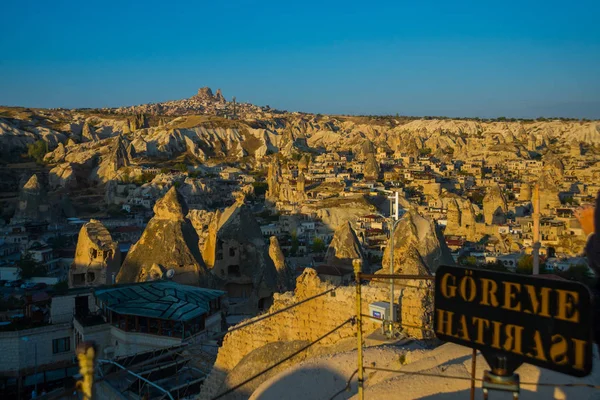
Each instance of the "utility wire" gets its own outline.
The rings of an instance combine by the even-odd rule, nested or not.
[[[213,336],[206,340],[214,340],[219,339],[225,336],[229,333],[242,329],[259,322],[296,307],[307,302],[332,292],[340,287],[338,284],[337,286],[315,295],[302,300],[291,305],[271,313],[263,315],[246,323],[243,323],[235,326],[226,331]],[[175,348],[160,355],[162,358],[173,354],[180,354],[182,351],[204,346],[207,344],[200,342],[199,343],[189,344],[185,344],[174,346]],[[127,366],[138,367],[150,363],[149,359],[136,364],[130,364]],[[123,373],[123,370],[118,370],[108,375]]]
[[[289,310],[296,307],[309,301],[327,294],[336,290],[340,286],[335,286],[335,287],[313,296],[312,296],[276,311],[268,314],[263,315],[246,323],[243,323],[235,326],[224,332],[222,332],[215,336],[210,339],[214,339],[226,336],[228,333],[233,332],[254,324],[263,320],[274,316],[281,313]]]
[[[401,374],[434,377],[444,378],[451,379],[473,381],[482,382],[484,379],[470,377],[451,375],[445,375],[432,373],[411,371],[407,371],[390,369],[373,367],[362,367],[366,370],[371,370],[385,372],[397,373]],[[585,383],[552,383],[520,382],[520,385],[538,386],[559,387],[585,387],[595,389],[600,389],[600,385],[596,385]]]
[[[423,331],[434,332],[433,328],[423,326],[411,325],[413,324],[408,324],[401,322],[394,322],[395,325],[397,325],[401,327],[405,327],[423,330]],[[367,314],[361,314],[361,316],[367,318],[378,321],[383,321],[379,318],[377,318]]]
[[[394,285],[400,287],[411,288],[430,291],[434,291],[434,286],[424,287],[414,285],[398,283],[395,282]],[[388,283],[389,285],[389,279],[385,279],[375,278],[370,280],[371,282],[384,283]]]
[[[213,398],[210,400],[216,400],[221,398],[233,392],[260,376],[268,372],[287,361],[306,350],[312,346],[335,332],[340,329],[347,324],[354,321],[354,317],[348,319],[344,322],[328,332],[289,355],[274,364],[262,371],[256,374]]]
[[[329,400],[334,400],[337,396],[341,394],[345,391],[350,389],[351,382],[354,377],[358,372],[358,369],[357,368],[351,375],[347,381],[346,385],[340,390],[334,394],[330,398]]]

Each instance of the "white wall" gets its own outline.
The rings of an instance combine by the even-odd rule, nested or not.
[[[114,353],[115,357],[133,354],[181,344],[182,342],[181,338],[176,338],[149,334],[133,332],[127,332],[123,331],[111,325],[111,344],[114,348]]]
[[[13,281],[18,279],[18,272],[19,268],[15,267],[1,267],[0,270],[0,279],[4,280]]]
[[[75,353],[71,324],[65,323],[46,326],[32,329],[10,332],[0,332],[0,351],[1,357],[0,368],[0,372],[14,372],[24,368],[33,368],[35,365],[35,354],[37,346],[37,363],[39,368],[45,365],[65,361],[70,361]],[[53,354],[53,339],[70,337],[70,350],[66,352],[62,353]]]

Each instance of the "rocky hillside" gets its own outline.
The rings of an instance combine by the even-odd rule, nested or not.
[[[101,113],[63,110],[38,110],[6,108],[0,110],[0,146],[3,158],[26,151],[26,145],[42,139],[51,151],[60,144],[72,146],[72,151],[79,151],[78,144],[98,141],[120,135],[126,135],[140,157],[167,157],[187,153],[201,161],[214,157],[240,158],[247,156],[261,157],[277,151],[287,155],[309,151],[314,152],[349,150],[365,158],[373,151],[400,152],[415,156],[422,152],[430,152],[442,159],[457,158],[485,158],[489,161],[531,157],[531,151],[540,152],[568,153],[573,146],[581,146],[584,152],[597,154],[600,144],[600,123],[596,121],[491,122],[456,120],[413,120],[328,116],[285,114],[232,120],[216,116],[219,112],[217,106],[229,107],[219,91],[213,95],[210,89],[202,89],[200,93],[190,99],[173,102],[173,107],[162,105],[167,103],[122,108]],[[162,114],[159,119],[151,114]]]

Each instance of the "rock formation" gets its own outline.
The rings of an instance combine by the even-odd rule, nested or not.
[[[483,211],[485,223],[489,225],[496,224],[502,224],[506,222],[507,203],[502,191],[498,185],[494,184],[489,189],[483,200]]]
[[[61,143],[59,143],[57,147],[53,151],[46,154],[44,158],[44,161],[48,163],[58,163],[63,162],[66,156],[66,150],[65,146]]]
[[[433,274],[441,264],[452,265],[453,259],[442,235],[434,221],[419,215],[416,211],[411,209],[404,214],[393,233],[394,237],[394,272],[404,274]],[[388,241],[382,261],[383,268],[382,273],[388,273],[391,243]]]
[[[325,261],[326,265],[329,265],[352,270],[352,261],[356,259],[364,260],[364,257],[361,245],[355,232],[349,222],[344,222],[335,232],[333,238],[325,254]],[[364,264],[363,268],[367,267]]]
[[[475,241],[479,239],[476,226],[476,216],[479,210],[476,206],[472,204],[470,200],[446,192],[441,198],[442,204],[447,208],[447,222],[444,235],[448,236],[451,235],[462,236],[471,241]]]
[[[550,174],[556,178],[561,179],[564,174],[564,165],[559,155],[551,152],[550,152],[545,155],[544,160],[544,171]]]
[[[375,157],[374,153],[367,153],[364,169],[364,178],[371,180],[378,180],[380,172],[380,167],[378,162]]]
[[[247,312],[265,308],[270,304],[273,292],[277,290],[277,271],[269,254],[268,247],[263,239],[260,227],[250,209],[244,204],[238,202],[225,210],[222,214],[216,213],[211,221],[207,238],[202,253],[207,266],[219,281],[218,285],[228,292],[230,299],[238,299],[237,303]]]
[[[117,178],[120,169],[131,165],[131,159],[130,161],[126,140],[120,135],[112,142],[109,153],[103,157],[97,172],[99,179],[104,182]]]
[[[133,132],[139,129],[149,128],[149,123],[147,118],[145,114],[139,113],[141,114],[137,114],[131,118],[130,118],[129,122],[130,126],[130,130]]]
[[[293,277],[292,272],[287,266],[285,262],[285,258],[279,244],[278,240],[276,236],[270,236],[269,255],[277,271],[277,282],[279,291],[282,292],[292,289],[293,285]]]
[[[210,286],[211,281],[203,261],[198,244],[198,236],[193,226],[186,216],[188,212],[186,202],[173,186],[154,206],[154,216],[149,222],[140,239],[130,250],[117,277],[117,283],[130,283],[148,280],[151,275],[153,265],[158,264],[163,271],[174,270],[173,280],[179,283],[191,285]]]
[[[49,175],[49,185],[51,189],[63,188],[64,189],[72,189],[77,187],[77,181],[73,167],[70,163],[63,163],[65,164],[60,164],[50,170]]]
[[[280,201],[294,203],[299,203],[307,198],[305,191],[306,183],[306,179],[304,174],[301,170],[295,183],[291,180],[292,174],[288,167],[283,168],[277,159],[273,159],[269,165],[267,178],[268,188],[266,195],[266,199],[273,203]]]
[[[14,224],[29,222],[34,222],[36,223],[45,221],[49,222],[52,218],[50,207],[47,201],[46,192],[36,173],[29,178],[29,179],[22,188],[19,195],[19,200],[17,208],[11,222]]]
[[[100,140],[98,136],[95,131],[95,128],[91,126],[88,122],[85,122],[83,126],[82,132],[81,137],[82,135],[82,142],[96,142]]]
[[[106,228],[100,221],[92,219],[91,221],[83,225],[79,233],[74,260],[70,267],[69,274],[69,287],[79,287],[109,285],[114,283],[121,264],[121,253],[117,242],[113,241],[112,237]]]
[[[543,172],[538,181],[539,186],[540,204],[540,213],[545,215],[553,213],[554,209],[561,206],[560,198],[559,196],[560,190],[553,175],[548,172]]]
[[[269,165],[267,179],[268,189],[265,196],[267,200],[274,202],[279,200],[279,182],[281,178],[281,166],[278,161],[274,158]]]
[[[220,88],[218,88],[214,96],[214,99],[219,103],[226,103],[226,101],[224,97]]]

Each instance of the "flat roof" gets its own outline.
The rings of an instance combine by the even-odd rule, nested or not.
[[[141,283],[112,286],[114,287],[95,289],[96,298],[105,303],[108,309],[122,315],[132,315],[178,321],[187,321],[209,312],[210,308],[209,302],[224,295],[224,291],[188,286],[169,281],[154,281]]]

